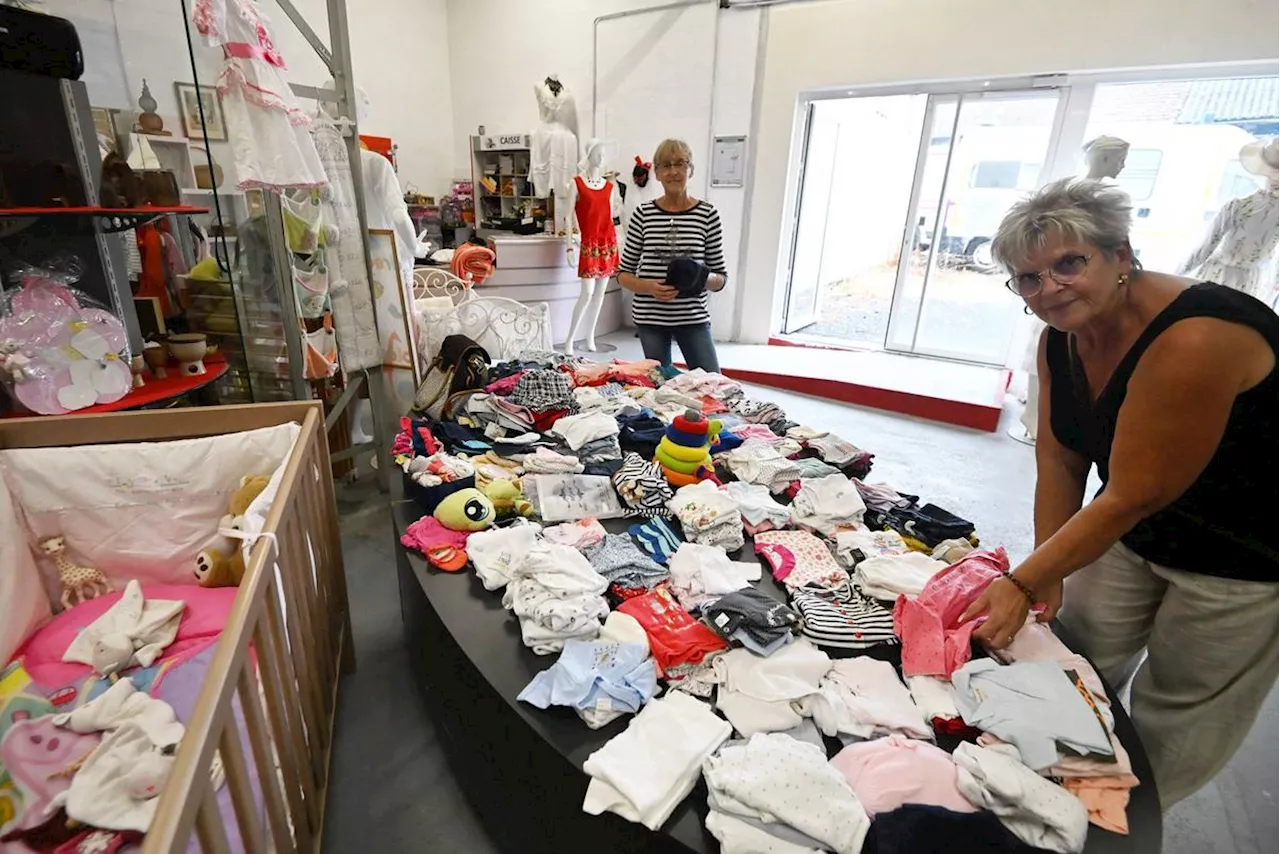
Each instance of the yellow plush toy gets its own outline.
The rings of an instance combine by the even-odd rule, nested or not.
[[[433,514],[436,520],[445,527],[453,531],[472,532],[482,530],[493,525],[497,517],[493,502],[480,490],[473,488],[467,488],[449,494],[437,505]]]
[[[223,536],[220,543],[203,549],[196,557],[194,573],[195,578],[202,587],[238,586],[245,572],[245,568],[240,539]],[[228,501],[229,514],[225,515],[220,522],[219,530],[242,530],[244,514],[252,503],[265,489],[270,480],[269,476],[248,476],[241,479],[240,485]]]
[[[525,498],[521,489],[519,482],[507,479],[496,479],[487,483],[482,491],[491,501],[497,514],[501,516],[520,515],[529,518],[533,513],[532,503]]]

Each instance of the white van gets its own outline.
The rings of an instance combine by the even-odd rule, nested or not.
[[[1209,224],[1226,200],[1251,193],[1261,186],[1260,180],[1244,171],[1238,160],[1239,150],[1254,137],[1239,127],[1227,125],[1180,125],[1136,123],[1106,128],[1106,133],[1130,142],[1125,166],[1115,182],[1132,198],[1135,217],[1130,239],[1144,267],[1171,272],[1197,246]],[[938,247],[940,263],[965,266],[985,272],[994,272],[989,242],[1008,207],[1036,186],[1042,166],[1043,129],[1005,127],[971,129],[952,160],[950,185],[952,189],[942,220],[944,225]],[[932,238],[933,211],[923,207],[925,244]],[[981,154],[981,159],[966,158],[966,153]],[[923,199],[930,197],[927,185]]]

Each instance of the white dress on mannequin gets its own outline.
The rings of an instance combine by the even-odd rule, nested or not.
[[[1263,274],[1275,253],[1280,235],[1280,198],[1277,185],[1273,182],[1268,187],[1244,197],[1233,199],[1226,203],[1215,218],[1204,241],[1176,271],[1181,275],[1192,275],[1200,280],[1216,282],[1259,298],[1268,298],[1276,282],[1265,280]]]
[[[560,194],[575,174],[578,161],[577,118],[575,102],[567,88],[561,85],[557,94],[546,81],[535,85],[534,89],[539,108],[540,123],[532,135],[530,173],[537,197],[548,197],[553,189]]]

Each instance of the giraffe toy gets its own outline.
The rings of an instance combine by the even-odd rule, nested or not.
[[[41,549],[52,558],[58,570],[60,582],[63,590],[61,600],[64,611],[72,606],[71,599],[73,593],[78,604],[105,593],[113,592],[113,586],[101,571],[94,567],[77,565],[66,556],[65,536],[57,535],[46,538],[40,542]]]

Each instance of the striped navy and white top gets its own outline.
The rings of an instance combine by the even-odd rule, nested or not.
[[[705,264],[711,272],[726,275],[720,219],[715,207],[701,199],[687,211],[674,213],[663,210],[653,200],[636,207],[628,224],[619,270],[646,279],[665,280],[668,262],[677,257],[690,257]],[[706,323],[710,321],[706,291],[696,297],[680,298],[665,302],[647,294],[636,294],[633,303],[633,321],[637,324],[676,326]]]

